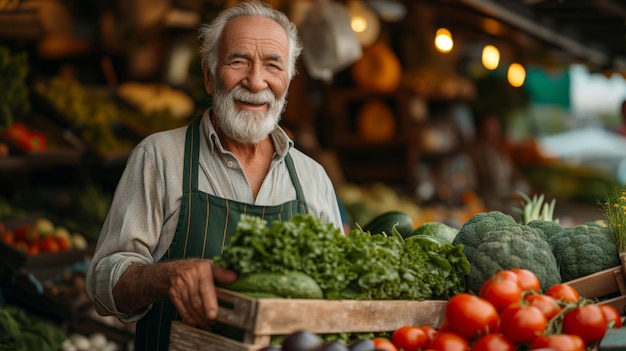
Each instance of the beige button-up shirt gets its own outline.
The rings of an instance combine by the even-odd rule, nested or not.
[[[179,215],[181,198],[186,127],[160,132],[149,136],[139,143],[130,154],[126,167],[118,183],[109,212],[102,228],[87,276],[87,291],[99,313],[105,315],[114,315],[124,322],[136,321],[146,313],[148,309],[129,315],[121,313],[117,310],[112,291],[116,283],[127,267],[134,263],[150,264],[158,262],[167,250],[174,236]],[[293,143],[282,129],[278,128],[271,133],[276,152],[268,173],[255,200],[243,170],[235,156],[223,148],[212,124],[207,111],[203,114],[200,153],[199,190],[212,195],[262,206],[276,205],[296,198],[296,193],[284,160],[286,153],[290,153],[311,214],[343,231],[341,216],[333,186],[323,167],[311,158],[293,147]]]

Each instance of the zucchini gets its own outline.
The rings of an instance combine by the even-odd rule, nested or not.
[[[318,283],[309,275],[305,273],[297,271],[290,271],[285,273],[269,272],[262,272],[252,273],[240,276],[235,282],[227,284],[220,284],[220,286],[226,289],[242,293],[251,294],[253,293],[258,296],[269,294],[269,295],[287,298],[323,299],[323,293]]]
[[[403,238],[407,238],[413,230],[413,222],[410,216],[403,212],[402,211],[392,210],[380,214],[374,218],[362,228],[364,232],[370,232],[371,235],[384,233],[388,236],[392,236],[392,229],[395,225],[396,229]]]

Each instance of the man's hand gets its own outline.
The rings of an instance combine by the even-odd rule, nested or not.
[[[186,259],[178,261],[169,269],[169,288],[168,295],[185,322],[191,325],[198,326],[207,326],[218,316],[218,303],[215,286],[214,279],[224,283],[232,283],[237,277],[235,273],[215,265],[212,260],[200,259]]]
[[[146,265],[134,263],[122,275],[113,289],[114,298],[119,311],[126,313],[137,311],[159,300],[169,296],[179,313],[187,323],[196,326],[206,326],[217,317],[218,305],[214,279],[224,283],[230,283],[236,280],[236,273],[214,265],[212,260],[193,258]]]

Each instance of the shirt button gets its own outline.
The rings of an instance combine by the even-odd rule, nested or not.
[[[232,168],[234,164],[233,161],[228,161],[227,164],[228,167],[231,168]]]

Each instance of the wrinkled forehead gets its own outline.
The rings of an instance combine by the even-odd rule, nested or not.
[[[229,21],[226,25],[220,43],[220,56],[229,54],[234,52],[238,52],[250,54],[255,53],[261,53],[264,55],[278,55],[286,63],[288,59],[289,43],[287,35],[284,29],[278,23],[271,19],[263,17],[244,16],[240,16]]]

